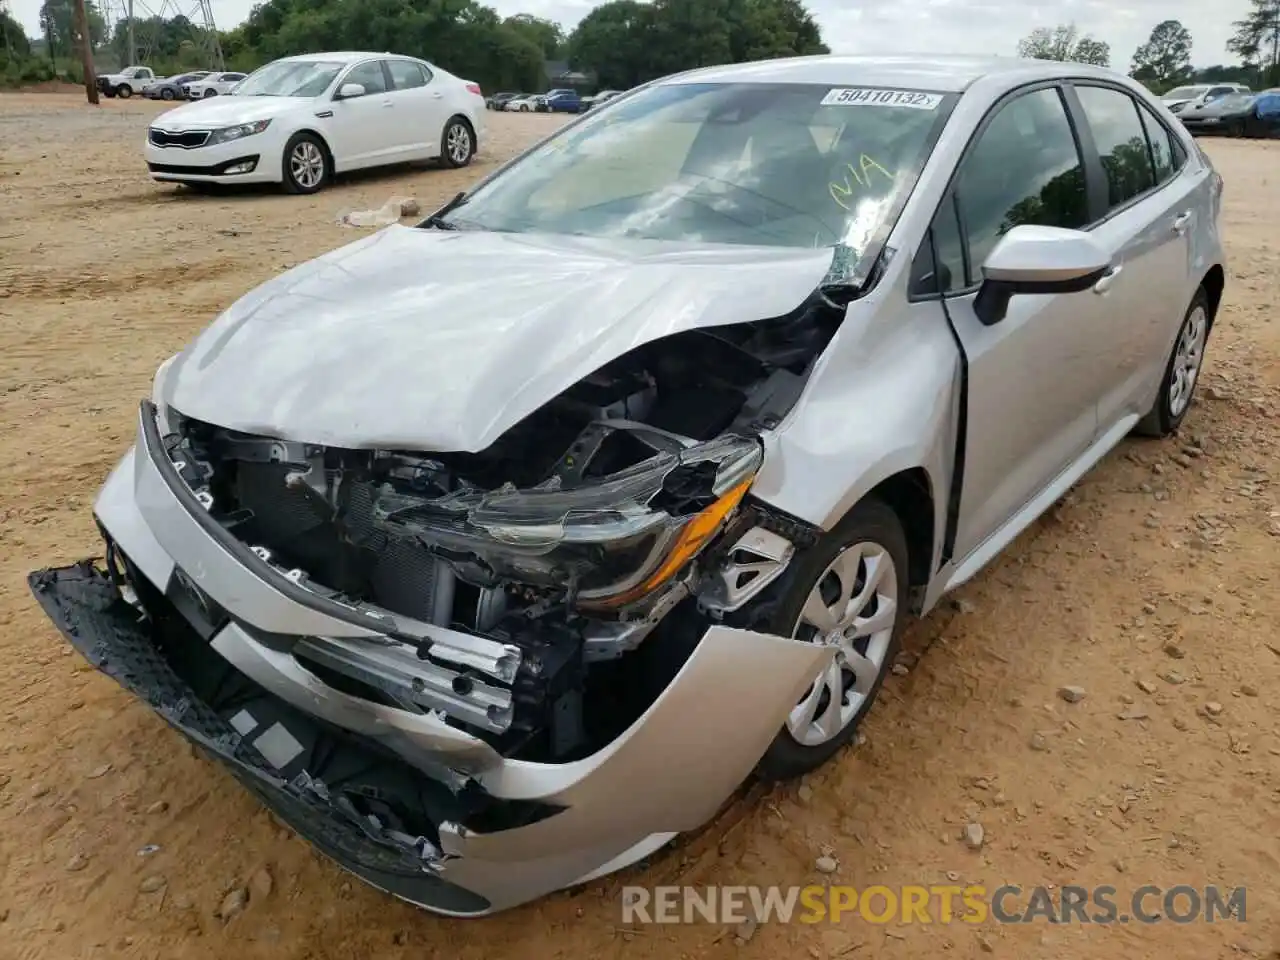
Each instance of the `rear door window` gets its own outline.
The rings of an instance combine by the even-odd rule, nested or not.
[[[1181,155],[1176,151],[1173,133],[1165,127],[1151,110],[1139,102],[1139,111],[1146,134],[1151,153],[1156,184],[1160,185],[1171,179],[1177,172],[1181,165]]]
[[[390,60],[388,66],[392,81],[393,90],[404,90],[424,87],[427,83],[427,78],[419,65],[411,61],[399,60]]]
[[[1137,103],[1129,94],[1113,88],[1093,86],[1077,86],[1076,90],[1089,125],[1106,174],[1110,209],[1118,208],[1156,185],[1155,170]]]

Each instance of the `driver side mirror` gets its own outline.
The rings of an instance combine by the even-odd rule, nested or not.
[[[1010,300],[1017,295],[1048,295],[1081,292],[1091,288],[1109,272],[1111,265],[1111,256],[1090,234],[1081,231],[1040,225],[1022,225],[1014,228],[1001,238],[982,266],[984,279],[974,303],[975,314],[984,325],[992,326],[1006,317]]]
[[[336,99],[345,99],[356,98],[366,95],[366,89],[362,84],[356,83],[344,83],[339,89],[337,93]]]

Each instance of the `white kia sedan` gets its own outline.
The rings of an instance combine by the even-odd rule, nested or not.
[[[467,166],[476,153],[486,111],[480,87],[422,60],[390,54],[348,52],[301,55],[274,61],[248,76],[228,95],[195,101],[161,114],[149,128],[145,150],[149,170],[154,180],[200,185],[235,183],[279,183],[292,193],[313,193],[322,189],[334,174],[357,169],[413,161],[439,159],[450,167]]]

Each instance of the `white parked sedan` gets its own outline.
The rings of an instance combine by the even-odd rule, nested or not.
[[[230,93],[247,75],[242,72],[215,72],[195,79],[183,85],[184,96],[188,99],[201,99]]]
[[[279,183],[293,193],[315,193],[335,174],[366,167],[439,158],[450,167],[465,167],[476,153],[486,111],[479,86],[418,59],[389,54],[349,52],[302,55],[274,61],[248,76],[230,95],[195,101],[160,115],[149,129],[144,153],[153,180],[192,184]]]

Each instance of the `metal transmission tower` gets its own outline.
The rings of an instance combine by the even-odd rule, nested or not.
[[[190,44],[199,54],[201,64],[215,70],[226,69],[210,0],[107,0],[104,11],[114,33],[115,24],[126,23],[128,37],[126,58],[129,64],[147,63],[156,55],[161,39],[161,23],[181,17],[189,23],[190,34],[182,39]]]

